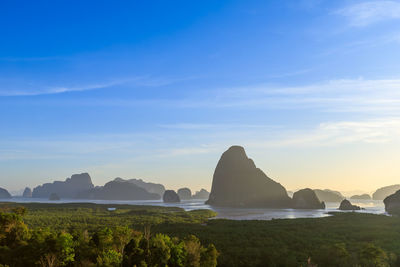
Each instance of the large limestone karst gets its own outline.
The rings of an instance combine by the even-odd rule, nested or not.
[[[329,202],[341,202],[344,198],[344,197],[340,192],[327,189],[322,190],[320,189],[314,189],[314,191],[320,201]]]
[[[218,206],[239,207],[259,207],[282,208],[291,206],[291,201],[284,187],[270,178],[254,164],[253,160],[248,158],[243,147],[239,146],[233,146],[226,150],[222,155],[216,167],[213,177],[212,188],[207,204]]]
[[[159,195],[161,199],[165,191],[165,189],[164,185],[150,182],[146,182],[141,179],[130,179],[126,180],[121,178],[115,178],[115,181],[126,181],[134,184],[142,188],[143,188],[150,193],[154,193]]]
[[[21,195],[25,198],[31,198],[32,196],[32,192],[31,188],[27,187],[24,189],[23,195]]]
[[[318,198],[316,194],[312,189],[307,188],[298,191],[293,194],[293,208],[298,209],[325,209],[325,203],[320,201]]]
[[[372,198],[375,200],[382,200],[386,198],[388,196],[393,194],[397,191],[400,190],[400,184],[395,184],[397,185],[392,185],[383,187],[378,189],[373,193]]]
[[[192,198],[192,194],[190,189],[188,188],[182,188],[178,189],[177,193],[179,196],[181,200],[188,200]]]
[[[8,199],[12,198],[11,194],[5,189],[4,188],[0,188],[0,199]]]
[[[163,197],[163,201],[166,203],[179,203],[180,201],[179,195],[173,190],[166,190],[164,193]]]
[[[51,195],[50,193],[49,200],[52,201],[56,201],[60,200],[60,198],[56,193],[52,193]]]
[[[363,194],[359,195],[354,195],[350,197],[350,199],[359,200],[371,200],[371,196],[368,194]]]
[[[82,173],[80,174],[75,174],[68,178],[64,181],[56,181],[52,183],[47,183],[37,187],[33,189],[32,196],[34,198],[48,198],[53,193],[57,194],[61,198],[75,198],[79,193],[95,188],[88,173]]]
[[[203,189],[199,190],[201,191],[196,191],[196,192],[192,197],[192,199],[208,199],[210,194],[207,190]]]
[[[136,185],[136,184],[123,180],[115,180],[107,183],[103,186],[101,186],[82,192],[77,195],[77,198],[82,199],[110,200],[157,200],[161,198],[158,194],[154,193],[150,193],[145,189]]]
[[[385,210],[390,214],[396,215],[400,215],[400,190],[398,190],[398,191],[391,195],[385,198],[383,201],[385,205]]]
[[[339,210],[360,210],[361,208],[359,206],[351,204],[351,202],[349,200],[345,199],[340,203]]]

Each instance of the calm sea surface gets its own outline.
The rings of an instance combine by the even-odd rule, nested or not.
[[[327,212],[337,211],[340,203],[330,202],[326,202],[326,210],[306,210],[284,209],[253,209],[231,208],[214,207],[204,204],[205,200],[193,200],[183,201],[180,203],[163,203],[162,200],[154,201],[120,201],[98,200],[69,200],[65,199],[58,201],[50,201],[46,199],[34,198],[13,198],[6,201],[12,202],[25,203],[33,202],[46,203],[85,203],[108,204],[119,204],[142,205],[148,205],[170,207],[180,207],[187,211],[199,209],[208,209],[216,211],[218,214],[216,218],[222,218],[236,220],[267,220],[283,218],[314,218],[330,216]],[[351,201],[353,204],[358,205],[364,208],[364,210],[356,211],[355,212],[379,214],[385,214],[384,205],[382,201],[368,200],[360,200],[358,201]],[[4,202],[6,200],[0,200]]]

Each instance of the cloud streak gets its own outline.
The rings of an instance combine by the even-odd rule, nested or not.
[[[35,86],[30,84],[20,85],[8,85],[3,83],[0,90],[0,96],[31,96],[44,95],[59,94],[71,92],[76,92],[96,90],[101,89],[110,88],[123,85],[135,87],[160,87],[195,78],[195,77],[178,78],[164,77],[138,76],[136,77],[113,79],[109,81],[104,81],[84,83],[82,81],[81,85],[71,86],[41,86]],[[27,89],[19,89],[21,88],[29,88]],[[13,89],[6,89],[11,88]]]
[[[288,86],[266,84],[252,85],[243,87],[208,89],[186,92],[182,94],[164,98],[139,97],[120,99],[122,98],[113,98],[101,99],[89,97],[71,100],[66,99],[54,100],[37,99],[31,102],[27,99],[23,104],[43,105],[94,106],[148,107],[160,109],[170,108],[177,109],[228,109],[235,108],[273,110],[299,110],[306,109],[323,112],[343,113],[347,112],[358,113],[367,113],[391,115],[400,115],[400,79],[361,79],[341,79],[325,81],[306,85]],[[90,88],[101,88],[114,85],[117,83],[110,83],[71,89],[74,90],[90,90]],[[52,93],[66,92],[70,89],[56,88]],[[174,125],[173,127],[183,127],[190,128],[200,126],[199,125]],[[171,125],[158,125],[165,128],[172,127]],[[201,128],[207,128],[209,124],[203,124]]]
[[[0,96],[32,96],[43,95],[60,94],[70,92],[74,92],[94,90],[106,88],[121,85],[128,82],[130,80],[124,79],[120,80],[115,80],[110,82],[94,83],[84,85],[76,86],[25,86],[28,87],[33,87],[29,89],[4,89],[0,90]],[[7,84],[2,88],[8,88]]]
[[[400,110],[400,79],[379,79],[375,80],[355,79],[341,79],[322,82],[309,85],[297,86],[261,85],[225,89],[209,91],[196,99],[190,98],[178,101],[175,106],[187,107],[210,108],[232,108],[236,107],[253,109],[257,108],[266,109],[312,109],[329,112],[389,112],[398,113]]]
[[[400,19],[400,2],[396,1],[391,1],[377,0],[375,1],[361,2],[356,4],[350,5],[335,12],[337,14],[345,17],[349,20],[349,24],[354,27],[363,27],[383,21],[387,20],[396,19]]]
[[[371,144],[382,144],[400,140],[400,118],[377,118],[379,119],[374,119],[359,121],[348,121],[326,122],[319,124],[316,128],[307,130],[308,131],[301,130],[291,133],[289,132],[283,133],[279,139],[261,143],[263,146],[270,147],[309,147],[313,146],[324,147],[329,147],[344,144],[366,143]]]
[[[275,84],[260,84],[228,88],[209,88],[184,91],[171,97],[154,98],[150,95],[124,98],[94,98],[89,96],[77,99],[36,99],[32,100],[26,99],[21,104],[43,105],[94,106],[150,107],[160,109],[170,108],[177,109],[229,109],[238,108],[252,110],[256,109],[267,110],[309,110],[333,113],[366,113],[375,115],[400,116],[400,78],[382,79],[335,79],[308,84],[288,86]],[[177,83],[183,79],[175,79],[144,77],[135,77],[72,87],[52,87],[23,91],[10,91],[0,90],[0,96],[30,96],[52,94],[58,94],[102,89],[117,86],[143,87],[162,86],[168,83]],[[193,125],[188,124],[158,125],[162,128],[183,128],[204,129],[214,126],[209,124]],[[236,127],[237,125],[224,125],[224,127]],[[249,128],[248,124],[241,128]]]
[[[204,145],[197,147],[180,148],[172,151],[195,152],[215,152],[216,148],[224,150],[224,146],[236,143],[241,144],[256,149],[272,148],[321,147],[332,147],[344,144],[348,145],[355,144],[385,144],[400,141],[400,117],[392,117],[390,118],[382,117],[373,119],[328,121],[320,123],[314,126],[300,129],[296,128],[292,129],[287,127],[271,127],[267,125],[253,125],[247,128],[243,125],[235,128],[234,132],[231,128],[221,129],[219,125],[211,126],[207,126],[207,132],[196,132],[200,135],[195,138],[201,140],[210,144],[205,149]],[[196,127],[193,123],[191,128],[177,128],[178,133],[182,134],[187,131],[191,131],[196,128],[201,129],[204,125],[200,124]],[[181,153],[170,153],[175,156]],[[210,139],[211,136],[216,139]]]

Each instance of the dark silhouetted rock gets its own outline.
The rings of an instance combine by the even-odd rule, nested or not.
[[[367,194],[363,194],[359,195],[354,195],[350,197],[350,199],[361,200],[371,200],[371,196]]]
[[[136,184],[123,180],[115,180],[105,184],[104,186],[97,187],[78,194],[76,198],[83,199],[111,200],[156,200],[161,199],[159,195],[154,193],[150,193],[145,189],[136,185]]]
[[[26,198],[31,198],[32,196],[32,190],[28,187],[26,187],[23,193],[23,197]]]
[[[213,176],[213,180],[211,192],[207,204],[218,206],[239,207],[258,207],[281,208],[291,206],[291,200],[287,194],[286,189],[280,184],[269,178],[263,171],[256,167],[253,161],[248,158],[243,147],[239,146],[233,146],[226,150],[222,155],[217,165]]]
[[[400,190],[389,196],[384,199],[385,209],[389,214],[396,215],[400,215]]]
[[[49,200],[53,201],[57,201],[61,199],[60,198],[56,193],[51,193],[49,197]]]
[[[350,201],[346,199],[345,199],[340,203],[339,210],[358,210],[362,209],[360,207],[356,205],[352,205]]]
[[[178,189],[177,193],[180,199],[183,200],[188,200],[192,198],[192,194],[190,189],[188,188],[180,188],[182,189]]]
[[[146,182],[141,179],[131,179],[127,180],[120,178],[116,178],[115,181],[125,181],[130,182],[146,190],[150,193],[154,193],[159,195],[160,197],[159,196],[160,200],[165,191],[165,189],[164,185],[160,184],[153,183],[149,182]]]
[[[196,192],[192,197],[192,199],[208,199],[210,194],[207,190],[203,189],[200,189],[202,190]]]
[[[0,199],[8,199],[12,198],[11,194],[5,189],[4,188],[0,188]]]
[[[163,201],[167,203],[176,203],[180,202],[180,199],[178,194],[173,190],[166,190],[164,193],[163,197]]]
[[[307,188],[298,191],[293,194],[293,208],[298,209],[325,209],[325,203],[320,201],[318,198],[316,194],[312,189]]]
[[[320,201],[329,202],[340,202],[344,199],[344,195],[343,197],[340,192],[327,189],[323,190],[319,189],[314,189],[314,191]]]
[[[400,190],[400,184],[395,184],[397,185],[392,185],[384,187],[378,189],[373,193],[372,198],[375,200],[382,200],[386,198],[388,196],[393,194],[399,190]]]
[[[81,174],[75,174],[68,178],[64,181],[56,181],[52,183],[47,183],[37,187],[33,189],[32,196],[34,198],[48,198],[52,193],[56,193],[59,197],[64,198],[75,198],[79,193],[95,188],[88,173],[83,173]]]

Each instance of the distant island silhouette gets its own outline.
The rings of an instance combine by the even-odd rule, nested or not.
[[[383,187],[378,189],[373,193],[372,198],[375,200],[383,200],[388,196],[393,194],[399,190],[400,190],[400,184],[395,184],[397,185],[392,185]]]
[[[141,179],[125,179],[118,177],[102,186],[94,186],[91,178],[88,173],[82,173],[80,174],[75,174],[63,181],[55,181],[51,183],[45,183],[34,188],[33,191],[28,187],[25,188],[22,197],[26,198],[63,199],[116,200],[161,200],[166,190],[164,185],[145,181]],[[189,188],[181,188],[179,191],[183,200],[198,199],[208,199],[210,193],[206,190],[202,189],[193,194]],[[10,193],[5,189],[0,189],[0,198],[6,199],[11,197]]]
[[[189,200],[206,200],[206,204],[213,206],[218,206],[248,208],[258,207],[263,208],[324,209],[326,202],[348,204],[343,195],[338,191],[327,189],[311,189],[307,188],[288,193],[284,186],[267,176],[261,169],[257,168],[253,160],[247,157],[245,150],[242,146],[234,145],[225,151],[221,156],[217,164],[213,175],[211,192],[202,189],[193,193],[187,186],[176,190],[166,190],[164,185],[145,181],[141,179],[125,179],[118,177],[102,186],[94,186],[89,173],[74,174],[63,181],[56,181],[36,186],[31,190],[28,186],[23,190],[22,197],[27,198],[41,198],[48,199],[55,196],[60,199],[119,200],[163,200],[167,202],[177,202]],[[400,190],[400,184],[378,188],[372,195],[372,200],[383,200]],[[371,196],[367,194],[352,195],[349,199],[358,200],[370,200]],[[0,188],[0,199],[8,199],[13,197],[5,188]],[[392,210],[394,196],[387,200],[389,210]]]

